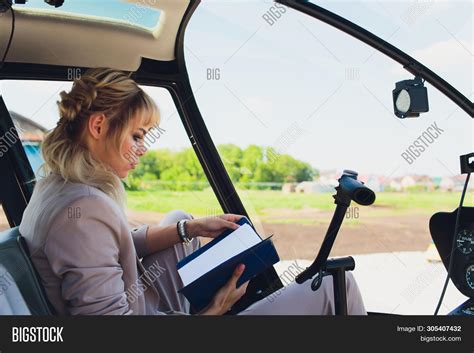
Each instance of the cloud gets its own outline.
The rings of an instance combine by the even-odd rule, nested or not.
[[[472,59],[473,47],[472,42],[460,39],[460,40],[452,38],[448,40],[438,42],[428,47],[413,51],[410,55],[429,68],[436,72],[439,71],[444,73],[448,73],[451,71],[457,71],[472,70]],[[392,72],[396,74],[405,73],[407,72],[398,64],[393,68]],[[470,77],[468,74],[466,78]]]
[[[453,38],[449,40],[436,43],[430,47],[420,50],[414,52],[414,57],[421,61],[431,62],[438,67],[446,67],[452,65],[466,64],[466,68],[468,64],[472,64],[473,47],[472,42],[470,43],[465,40],[457,40]]]

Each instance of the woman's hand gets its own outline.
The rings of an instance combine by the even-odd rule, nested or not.
[[[233,230],[237,229],[239,225],[235,223],[243,217],[242,215],[230,214],[222,214],[222,215],[200,218],[196,219],[188,220],[186,224],[188,234],[193,237],[200,236],[205,237],[214,238],[220,234],[227,229],[231,229]]]
[[[224,287],[223,287],[217,292],[212,301],[204,310],[200,312],[200,315],[221,315],[225,313],[245,294],[249,281],[248,281],[243,284],[238,288],[236,288],[238,280],[246,268],[244,264],[240,264],[235,270],[231,278]]]

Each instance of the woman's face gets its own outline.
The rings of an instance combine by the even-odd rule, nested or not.
[[[147,150],[145,142],[145,135],[154,125],[144,126],[143,119],[137,118],[131,120],[126,129],[123,141],[119,149],[112,147],[115,141],[110,141],[111,137],[107,136],[107,120],[95,122],[103,127],[100,129],[94,128],[94,123],[91,123],[93,133],[94,131],[98,138],[93,138],[89,145],[89,149],[94,157],[110,167],[116,173],[119,178],[126,178],[129,172],[136,167],[139,162],[139,158],[145,154]]]
[[[128,127],[120,149],[120,156],[117,156],[110,161],[110,165],[120,178],[125,178],[131,170],[135,168],[139,162],[139,158],[147,152],[147,147],[145,143],[145,138],[146,134],[151,128],[151,126],[144,126],[142,123],[142,119],[134,118],[131,122]]]

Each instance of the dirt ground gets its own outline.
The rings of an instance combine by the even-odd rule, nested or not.
[[[431,239],[427,225],[430,218],[417,215],[405,217],[383,217],[368,221],[352,227],[346,227],[342,226],[330,255],[337,256],[374,253],[408,251],[425,251],[429,246]],[[326,221],[327,225],[268,224],[264,224],[266,232],[275,233],[275,244],[282,259],[314,259],[323,241],[331,215]]]
[[[425,251],[431,242],[431,238],[428,229],[429,215],[415,214],[376,216],[365,213],[359,215],[357,219],[347,219],[342,226],[330,256],[337,256],[374,253],[406,251]],[[319,249],[332,216],[332,212],[324,212],[312,210],[279,210],[278,215],[266,217],[267,222],[252,218],[260,234],[265,235],[274,234],[274,242],[281,259],[314,259]],[[144,212],[128,211],[128,218],[132,226],[157,223],[163,218],[164,214],[153,212]],[[2,212],[0,212],[0,230],[8,229],[8,223]],[[300,219],[302,224],[286,223],[277,223],[283,219]],[[313,224],[307,224],[309,219]],[[208,240],[203,239],[203,244]]]
[[[378,216],[371,215],[369,210],[358,215],[357,219],[351,218],[345,219],[330,256],[342,256],[347,255],[405,251],[426,251],[431,241],[428,225],[430,215],[413,214]],[[332,212],[324,212],[305,209],[307,210],[279,210],[278,215],[267,217],[270,222],[259,222],[253,218],[257,229],[262,236],[274,233],[273,239],[281,259],[314,259],[320,247],[323,240],[332,216]],[[155,223],[162,219],[163,214],[148,212],[139,212],[129,211],[128,216],[132,224],[149,223]],[[278,223],[278,219],[300,219],[305,223],[310,219],[315,224]]]

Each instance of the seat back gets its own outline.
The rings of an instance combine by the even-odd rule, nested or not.
[[[20,291],[32,315],[52,315],[52,307],[48,301],[39,277],[31,261],[25,239],[19,233],[18,227],[13,228],[0,233],[0,263],[5,269],[7,273],[0,273],[0,275],[8,276],[13,280]]]
[[[0,264],[0,315],[31,315],[31,314],[21,294],[11,276],[9,272]]]

